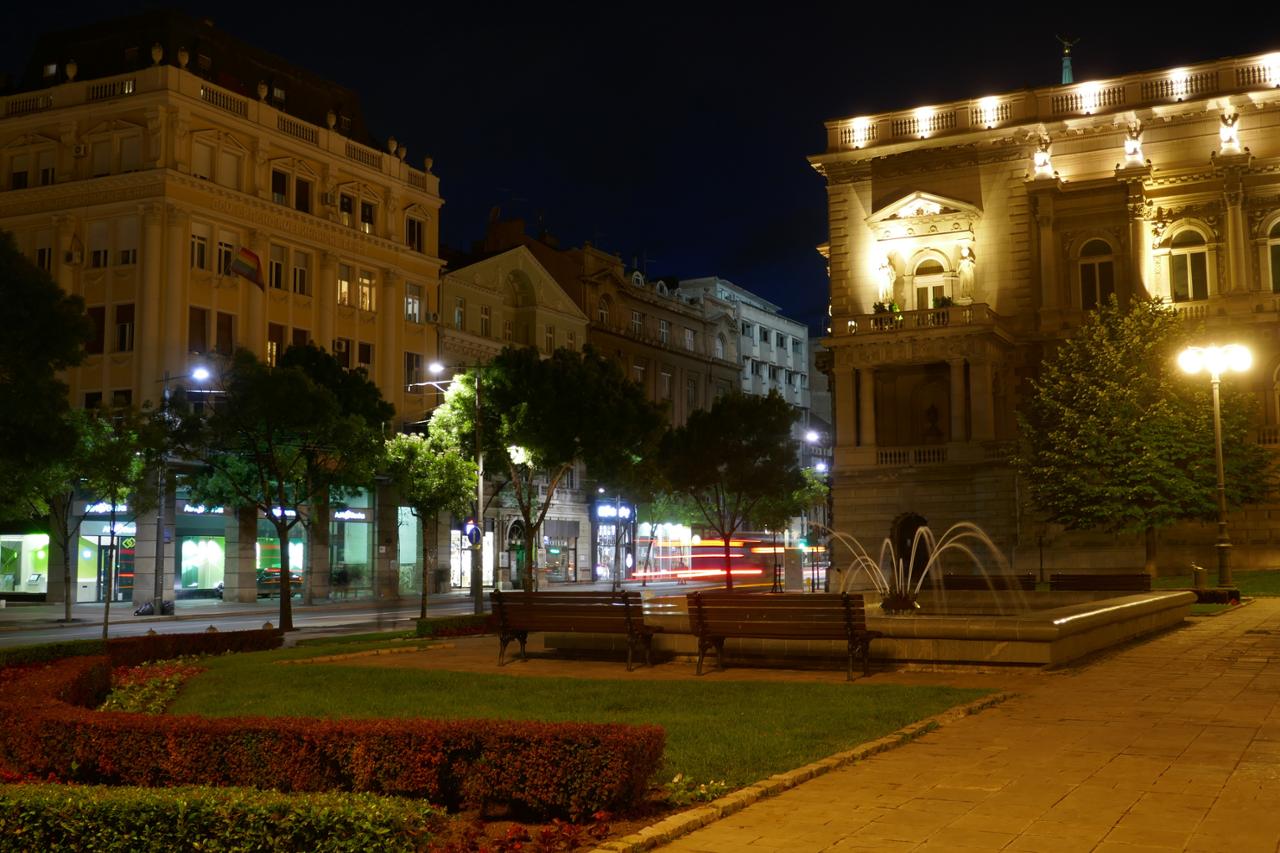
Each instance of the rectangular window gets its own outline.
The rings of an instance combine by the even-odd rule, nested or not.
[[[632,367],[632,377],[634,382],[635,382],[643,388],[645,379],[645,368],[643,364],[635,363]]]
[[[362,201],[360,205],[360,230],[366,233],[373,233],[375,220],[375,204]]]
[[[769,340],[769,332],[765,327],[760,327],[759,332],[759,342],[767,344]]]
[[[374,351],[372,343],[359,342],[357,352],[357,367],[363,368],[367,370],[371,370],[373,366]]]
[[[511,320],[504,320],[503,327],[503,341],[510,344],[513,340],[513,325]]]
[[[287,251],[283,246],[271,245],[269,251],[268,274],[268,285],[275,289],[284,289],[284,271],[286,263]]]
[[[339,202],[339,211],[342,224],[348,227],[354,226],[354,208],[355,202],[353,196],[346,194],[341,194]]]
[[[217,157],[216,183],[222,186],[236,190],[241,190],[242,156],[234,151],[220,150]]]
[[[742,336],[750,337],[752,333],[752,326],[744,321],[742,324]]]
[[[291,346],[306,347],[310,340],[310,335],[309,330],[300,328],[293,328],[292,335]]]
[[[213,175],[213,168],[215,152],[213,145],[197,141],[192,144],[192,153],[191,172],[194,177],[208,181]]]
[[[208,318],[209,314],[208,310],[200,307],[190,306],[189,313],[188,351],[197,354],[203,354],[207,352]]]
[[[359,301],[359,309],[373,313],[376,309],[374,283],[373,273],[361,269],[359,277],[359,291],[358,295]]]
[[[110,243],[110,225],[106,222],[95,222],[90,224],[88,231],[90,262],[91,268],[103,268],[109,265]]]
[[[461,330],[465,328],[466,303],[464,297],[456,297],[454,311],[454,328]]]
[[[408,389],[416,393],[421,393],[423,389],[420,384],[423,380],[423,358],[420,353],[406,352],[404,356],[404,383]],[[408,388],[415,385],[418,387]]]
[[[47,273],[51,272],[52,264],[53,248],[46,246],[37,248],[36,261],[38,267]]]
[[[268,365],[275,366],[285,347],[285,339],[286,331],[284,325],[269,323],[267,331],[266,358]]]
[[[696,377],[689,377],[686,382],[686,412],[689,413],[697,409],[698,405],[698,382]]]
[[[84,393],[84,408],[87,410],[94,410],[101,407],[103,395],[101,391],[95,391]]]
[[[410,283],[406,283],[405,310],[405,320],[412,323],[422,323],[422,289],[421,285]]]
[[[337,301],[339,305],[348,306],[352,304],[351,299],[351,292],[352,270],[351,266],[346,264],[338,264],[337,293]]]
[[[11,159],[10,174],[10,183],[11,189],[20,189],[27,188],[29,184],[29,180],[30,158],[26,155],[16,155]]]
[[[112,391],[112,407],[119,409],[131,407],[132,402],[132,389],[117,389]]]
[[[138,230],[137,218],[128,216],[117,223],[117,252],[118,264],[122,266],[130,266],[135,265],[137,260]]]
[[[411,217],[406,217],[405,224],[405,241],[407,246],[416,251],[421,253],[424,249],[424,224],[421,220]]]
[[[109,139],[93,142],[91,152],[91,174],[94,177],[110,175],[113,155],[113,142]]]
[[[492,336],[491,319],[491,306],[483,304],[480,308],[480,335],[487,338]]]
[[[695,348],[696,335],[694,330],[686,328],[684,331],[684,346],[686,350],[693,351]]]
[[[549,353],[554,351],[556,342],[555,329],[554,325],[547,324],[545,328],[544,337],[544,350]]]
[[[670,325],[668,320],[664,319],[659,319],[659,325],[658,336],[661,343],[665,345],[669,343],[669,339]]]
[[[216,271],[221,275],[231,275],[231,266],[235,254],[234,245],[225,235],[220,237],[217,246],[217,261]]]
[[[786,336],[781,333],[776,333],[775,338],[775,344],[777,348],[785,349],[786,345]]]
[[[801,341],[797,338],[793,338],[791,344],[792,342],[792,353],[798,355],[801,351]]]
[[[660,373],[659,390],[660,399],[665,400],[670,400],[672,393],[672,374],[664,371]]]
[[[202,227],[193,225],[191,237],[190,254],[190,265],[192,269],[203,270],[208,268],[209,237]]]
[[[1207,254],[1202,251],[1171,256],[1172,287],[1174,302],[1207,299]]]
[[[37,156],[37,167],[39,184],[42,186],[47,186],[55,183],[55,160],[56,156],[54,151],[41,151]]]
[[[638,336],[643,334],[644,322],[644,315],[638,311],[631,311],[631,330],[633,334]]]
[[[116,305],[114,309],[115,343],[114,352],[133,352],[135,333],[135,315],[134,304],[130,303]]]
[[[345,370],[351,368],[351,356],[352,340],[345,338],[336,338],[333,343],[333,353],[336,359]]]
[[[293,293],[300,295],[310,295],[309,285],[310,281],[310,275],[311,257],[310,253],[301,251],[293,251],[293,258],[292,281]]]
[[[566,332],[566,345],[569,350],[576,351],[576,332],[571,330]]]
[[[312,185],[311,181],[299,178],[295,181],[294,190],[294,206],[296,210],[306,213],[310,213],[312,209]]]
[[[1275,293],[1280,293],[1280,242],[1270,244],[1269,248],[1272,291]]]
[[[135,135],[121,138],[120,155],[120,170],[124,173],[138,171],[141,167],[141,137]]]
[[[219,354],[228,357],[232,355],[235,347],[234,330],[234,315],[219,311],[216,316],[215,347]]]
[[[105,306],[95,306],[87,309],[86,313],[90,321],[92,332],[90,339],[85,343],[85,353],[92,355],[98,355],[104,353],[106,310]]]
[[[273,170],[271,174],[271,191],[273,201],[279,204],[288,204],[288,197],[290,176],[286,173],[278,170]]]

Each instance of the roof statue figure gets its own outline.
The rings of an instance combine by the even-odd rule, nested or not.
[[[1070,84],[1074,82],[1073,75],[1071,53],[1072,47],[1078,43],[1080,39],[1075,39],[1065,38],[1061,36],[1054,36],[1061,44],[1063,48],[1062,63],[1062,84]]]

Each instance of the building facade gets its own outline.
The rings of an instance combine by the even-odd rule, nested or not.
[[[1275,445],[1280,415],[1280,55],[1270,54],[828,122],[828,151],[810,159],[827,181],[830,229],[826,253],[831,277],[830,371],[836,432],[834,526],[855,535],[871,550],[903,519],[924,520],[937,532],[960,520],[976,521],[1010,555],[1017,571],[1141,565],[1142,544],[1137,536],[1068,532],[1040,523],[1007,459],[1017,437],[1016,415],[1045,348],[1069,335],[1108,297],[1159,296],[1202,329],[1206,341],[1239,341],[1253,348],[1253,372],[1226,380],[1254,391],[1263,406],[1258,441]],[[1231,515],[1236,565],[1273,568],[1280,556],[1280,527],[1273,522],[1277,506],[1254,506]],[[1212,564],[1215,525],[1191,523],[1160,532],[1161,567],[1185,571],[1189,562]]]
[[[66,291],[83,297],[95,331],[84,362],[67,373],[73,405],[156,405],[198,365],[217,373],[219,362],[241,346],[270,362],[291,344],[315,341],[350,367],[363,367],[400,413],[420,406],[407,381],[437,351],[439,187],[429,168],[413,168],[395,139],[376,145],[364,126],[358,95],[179,14],[157,12],[41,37],[21,89],[0,97],[0,228],[14,232],[20,247]],[[195,594],[254,598],[254,576],[270,561],[265,535],[253,535],[253,527],[170,495],[165,530],[146,518],[133,519],[129,578],[138,589],[183,593],[187,577]],[[374,522],[380,508],[347,505],[347,519],[334,522],[335,545],[316,563],[314,594],[327,596],[331,558],[355,590],[388,596],[397,586],[395,547],[375,568]],[[101,599],[101,570],[81,566],[81,599]],[[164,577],[155,584],[156,539],[165,542]],[[85,562],[94,563],[100,530],[80,550]],[[48,584],[50,597],[61,596],[61,585]]]

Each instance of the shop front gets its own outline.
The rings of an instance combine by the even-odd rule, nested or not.
[[[224,507],[196,504],[183,497],[183,489],[175,503],[176,517],[174,522],[175,554],[174,590],[176,600],[221,598],[225,581],[227,537],[226,538],[227,512]]]
[[[368,598],[374,596],[374,513],[370,491],[362,490],[338,502],[333,502],[331,510],[330,545],[330,596],[334,598]]]
[[[0,597],[9,594],[15,598],[44,596],[48,592],[50,535],[43,532],[15,532],[11,533],[0,533]],[[30,528],[22,524],[18,529]]]
[[[615,499],[599,499],[592,506],[592,553],[593,579],[597,581],[619,581],[631,577],[635,558],[635,509],[633,505]]]
[[[577,547],[579,535],[579,521],[570,519],[546,518],[542,525],[542,550],[540,554],[539,564],[547,581],[560,583],[576,581],[578,564]]]
[[[257,523],[256,564],[257,597],[279,597],[281,593],[281,552],[280,543],[275,526],[264,517],[259,517]],[[288,554],[291,595],[298,598],[303,595],[306,576],[306,530],[300,521],[289,529]],[[288,515],[294,511],[276,508],[275,513],[283,512]]]
[[[78,535],[75,560],[76,602],[105,602],[109,593],[111,602],[130,601],[132,597],[135,564],[137,527],[128,504],[117,504],[113,507],[106,501],[85,502],[80,511],[82,518]],[[113,508],[115,520],[113,528],[112,522]]]
[[[455,517],[450,526],[449,558],[451,586],[456,589],[470,589],[471,581],[473,547],[471,543],[472,538],[480,538],[473,518],[460,519]],[[493,519],[485,519],[482,553],[482,585],[487,588],[492,588],[494,581],[494,559],[495,549],[493,525]]]

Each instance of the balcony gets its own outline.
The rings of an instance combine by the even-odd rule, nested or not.
[[[897,333],[971,327],[982,327],[995,328],[1000,318],[985,304],[972,304],[963,306],[951,306],[943,308],[855,315],[846,320],[846,333],[853,335],[893,334]]]
[[[914,446],[884,446],[855,448],[844,450],[837,449],[837,466],[840,470],[873,468],[880,469],[897,469],[928,467],[947,465],[1007,465],[1016,448],[1015,442],[1001,441],[966,442]]]

